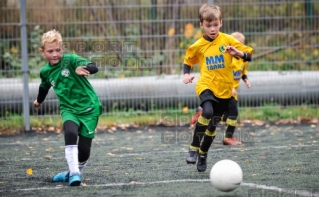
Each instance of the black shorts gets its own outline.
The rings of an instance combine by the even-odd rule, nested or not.
[[[200,106],[202,107],[202,104],[206,101],[211,101],[213,102],[213,106],[214,114],[216,115],[220,115],[220,116],[225,113],[228,108],[229,102],[230,99],[222,99],[215,96],[211,90],[204,90],[199,97],[200,97],[201,102]]]

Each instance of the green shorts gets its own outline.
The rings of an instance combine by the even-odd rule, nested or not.
[[[70,112],[66,111],[65,111],[61,114],[62,116],[63,123],[68,120],[75,122],[79,127],[79,131],[78,134],[85,137],[90,138],[94,138],[95,136],[95,130],[97,126],[99,118],[100,113],[96,113],[81,115],[74,114]]]

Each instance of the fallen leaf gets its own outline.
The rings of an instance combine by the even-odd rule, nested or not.
[[[50,151],[54,149],[51,147],[50,147],[46,149],[46,151]]]
[[[111,127],[112,132],[113,131],[116,131],[117,130],[116,127]]]
[[[32,175],[33,173],[33,172],[32,168],[30,168],[26,170],[26,172],[28,175]]]
[[[52,159],[52,156],[50,155],[45,155],[44,158],[47,159]]]

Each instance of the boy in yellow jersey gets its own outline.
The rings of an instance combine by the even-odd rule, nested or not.
[[[238,107],[237,103],[238,99],[237,93],[241,78],[244,82],[247,88],[250,88],[250,83],[247,76],[247,68],[248,62],[243,60],[239,58],[234,57],[232,61],[232,62],[236,69],[233,70],[233,75],[234,79],[233,84],[233,91],[232,96],[229,102],[228,108],[225,113],[223,117],[223,121],[226,122],[227,127],[226,129],[225,136],[223,140],[223,144],[226,145],[241,145],[242,143],[235,138],[233,136],[237,122],[238,114]],[[236,38],[239,42],[245,43],[245,38],[243,34],[239,32],[235,32],[231,34],[231,35]]]
[[[223,121],[226,122],[227,127],[223,141],[224,146],[225,145],[241,145],[242,143],[232,136],[235,130],[235,127],[237,122],[238,112],[237,99],[238,101],[237,93],[241,78],[244,82],[247,88],[250,88],[250,83],[248,79],[247,74],[248,73],[247,68],[248,62],[244,61],[240,58],[233,57],[232,63],[235,67],[236,68],[233,72],[234,79],[233,82],[233,89],[232,96],[229,102],[229,105],[227,110],[223,116]],[[242,33],[238,32],[233,32],[235,33],[230,34],[239,41],[243,43],[245,43],[245,37]],[[201,114],[202,112],[202,108],[198,107],[197,111],[196,109],[196,114],[192,117],[191,124],[195,124],[198,118]]]
[[[203,109],[201,116],[199,117],[194,129],[193,139],[186,160],[187,163],[195,164],[197,159],[197,170],[200,172],[205,171],[207,167],[207,154],[210,147],[216,134],[216,127],[220,120],[223,113],[227,110],[229,101],[232,95],[233,81],[233,75],[232,58],[237,57],[242,59],[245,61],[250,61],[253,49],[240,42],[232,36],[219,31],[222,26],[222,15],[219,7],[214,5],[204,4],[199,10],[200,27],[205,31],[204,35],[187,49],[184,59],[184,77],[183,81],[185,84],[192,83],[194,76],[190,76],[190,71],[193,66],[198,63],[200,67],[200,76],[196,85],[196,93],[199,97],[201,101],[200,105]],[[203,139],[201,144],[202,137]]]

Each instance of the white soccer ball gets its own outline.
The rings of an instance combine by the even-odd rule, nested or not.
[[[217,189],[224,192],[229,192],[234,190],[241,184],[243,177],[243,173],[241,167],[235,162],[231,160],[225,159],[227,160],[222,160],[215,163],[210,172],[210,180],[213,186]]]

